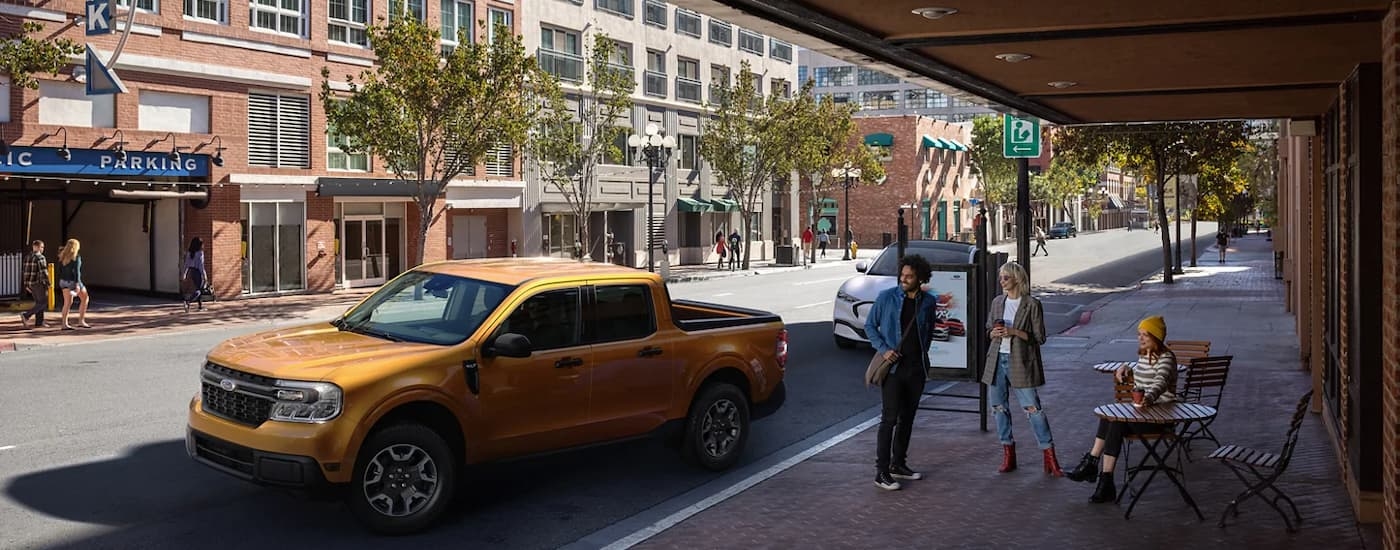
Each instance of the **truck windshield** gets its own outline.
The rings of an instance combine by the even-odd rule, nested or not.
[[[340,330],[360,333],[385,339],[442,345],[455,345],[471,336],[512,290],[511,286],[449,275],[412,270],[396,278],[375,292],[363,303],[333,323]]]

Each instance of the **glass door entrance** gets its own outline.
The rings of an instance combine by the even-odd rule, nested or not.
[[[344,275],[347,283],[351,286],[369,286],[383,284],[386,279],[387,256],[385,243],[386,237],[385,222],[382,217],[365,218],[347,217],[343,223],[344,247]]]

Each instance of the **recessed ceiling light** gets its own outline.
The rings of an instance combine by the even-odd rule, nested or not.
[[[995,56],[998,59],[1010,63],[1018,63],[1029,59],[1033,56],[1023,53],[1002,53]]]
[[[958,13],[958,10],[954,8],[936,7],[925,7],[912,10],[912,13],[931,20],[935,20]]]
[[[1077,86],[1078,83],[1073,81],[1056,81],[1047,83],[1050,86],[1059,89],[1063,89],[1072,87]]]

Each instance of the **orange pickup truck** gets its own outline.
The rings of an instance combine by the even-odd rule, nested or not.
[[[676,433],[684,453],[704,468],[723,469],[736,464],[748,438],[753,406],[781,404],[788,338],[781,318],[768,312],[672,299],[657,275],[622,267],[545,259],[495,259],[429,263],[400,275],[332,321],[232,338],[210,351],[201,372],[201,388],[189,404],[186,448],[192,459],[236,477],[264,485],[338,492],[365,526],[376,532],[396,534],[425,529],[448,506],[465,466],[658,433]]]

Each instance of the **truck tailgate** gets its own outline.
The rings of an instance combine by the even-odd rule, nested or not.
[[[733,327],[759,325],[782,322],[781,317],[769,312],[739,307],[687,300],[673,300],[671,303],[672,317],[675,324],[681,331],[690,332]]]

